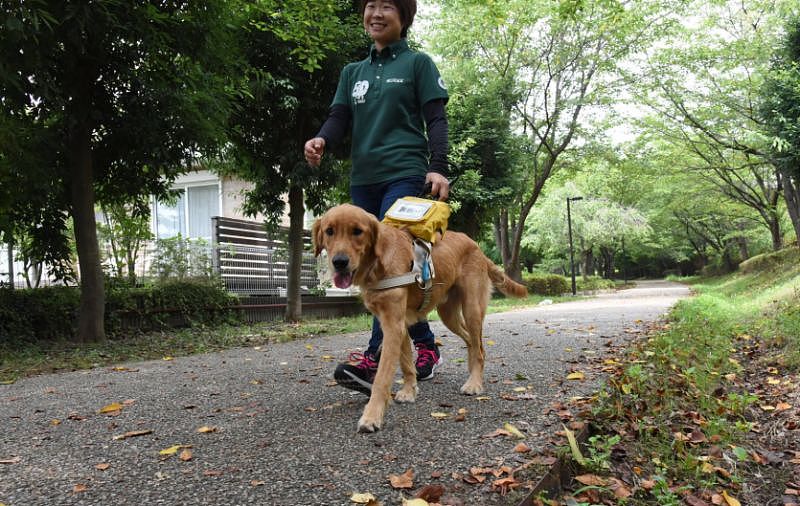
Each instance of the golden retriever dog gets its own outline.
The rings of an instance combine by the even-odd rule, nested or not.
[[[393,398],[400,403],[415,402],[418,389],[412,350],[407,327],[423,319],[435,306],[443,324],[467,343],[469,377],[461,388],[462,394],[471,395],[482,393],[485,355],[482,339],[482,326],[493,286],[508,296],[523,297],[527,295],[526,287],[512,280],[486,257],[474,241],[462,233],[447,231],[432,247],[432,258],[435,274],[430,300],[426,307],[419,308],[424,299],[423,290],[416,284],[386,289],[375,289],[375,284],[381,280],[409,273],[413,262],[412,236],[409,232],[379,222],[375,216],[353,205],[343,204],[331,209],[313,223],[312,238],[316,256],[326,249],[334,283],[341,288],[356,284],[361,290],[365,306],[380,322],[384,335],[380,359],[369,400],[358,423],[358,432],[374,432],[382,428],[385,411],[391,398],[391,386],[399,363],[405,383]]]

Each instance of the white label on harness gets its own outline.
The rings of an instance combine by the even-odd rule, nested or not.
[[[433,203],[425,203],[411,202],[400,199],[385,213],[390,217],[394,219],[417,221],[422,219],[431,207]]]

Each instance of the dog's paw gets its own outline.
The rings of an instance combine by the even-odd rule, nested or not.
[[[460,390],[462,394],[467,395],[476,395],[480,394],[484,392],[484,387],[480,384],[475,384],[468,382],[462,386]]]
[[[416,401],[416,397],[418,393],[418,388],[416,385],[412,388],[404,388],[399,391],[395,395],[394,400],[398,403],[413,403]]]
[[[376,432],[381,429],[382,424],[382,420],[367,420],[366,417],[362,416],[358,423],[358,433],[372,433]]]

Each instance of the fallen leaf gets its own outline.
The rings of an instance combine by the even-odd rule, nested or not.
[[[159,451],[160,456],[161,455],[171,455],[175,454],[179,450],[183,448],[190,448],[190,446],[186,445],[174,445],[170,447]]]
[[[522,432],[513,425],[509,423],[505,423],[503,428],[516,438],[523,439],[526,437]]]
[[[723,497],[728,506],[741,506],[741,503],[735,498],[729,495],[728,495],[727,491],[723,491],[722,494]]]
[[[73,493],[79,493],[84,492],[88,490],[88,486],[84,484],[78,483],[80,484],[76,484],[73,488]]]
[[[775,407],[776,412],[777,411],[782,411],[787,410],[792,408],[793,407],[789,404],[784,402],[779,402]]]
[[[609,481],[610,481],[609,487],[612,491],[617,499],[626,499],[632,495],[632,491],[620,480],[612,477]]]
[[[372,501],[374,501],[377,499],[371,494],[367,493],[363,494],[355,493],[350,497],[350,501],[359,504],[367,504]]]
[[[217,432],[218,428],[216,427],[203,426],[197,429],[198,434],[199,433],[210,433]]]
[[[216,476],[220,476],[224,473],[223,472],[219,470],[205,470],[203,473],[204,476],[210,476],[208,477]]]
[[[444,486],[436,484],[437,485],[428,485],[419,490],[415,495],[415,498],[418,498],[428,502],[429,503],[438,503],[440,498],[444,494],[445,490]]]
[[[110,468],[110,464],[108,463],[101,463],[94,466],[97,469],[101,471],[104,471]]]
[[[180,460],[186,462],[192,459],[193,457],[191,449],[186,448],[188,449],[185,449],[180,453],[179,458]]]
[[[409,468],[406,472],[400,475],[396,475],[390,474],[389,479],[391,486],[396,489],[409,489],[413,488],[413,480],[414,474],[413,469]]]
[[[9,459],[0,459],[0,464],[16,464],[20,462],[22,458],[17,456]]]
[[[575,480],[585,485],[590,486],[595,486],[602,487],[606,486],[607,482],[602,478],[594,474],[584,474],[584,475],[575,476]]]
[[[531,449],[529,446],[522,442],[520,442],[514,447],[513,451],[517,453],[526,453],[531,451]]]
[[[423,499],[419,498],[409,500],[403,499],[402,505],[405,506],[429,506],[429,502]]]
[[[164,361],[172,361],[175,359],[171,356],[166,356],[161,359]]]
[[[574,433],[562,424],[570,447],[571,449],[572,455],[576,462],[584,467],[586,464],[586,460],[581,452]]]
[[[582,372],[578,371],[579,372],[574,372],[567,375],[566,379],[571,380],[584,380],[586,375]]]
[[[259,486],[263,486],[267,483],[265,481],[257,480],[251,480],[250,483],[250,485],[254,487]]]
[[[439,420],[448,418],[450,416],[448,413],[440,412],[432,412],[431,415],[434,418]]]
[[[122,404],[115,402],[101,408],[99,411],[100,414],[119,414],[123,408]]]

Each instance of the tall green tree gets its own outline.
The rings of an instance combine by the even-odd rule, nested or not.
[[[478,2],[474,0],[442,0],[441,5],[442,29],[446,34],[444,41],[448,49],[444,63],[473,58],[477,67],[495,75],[498,80],[515,83],[511,113],[510,129],[524,132],[526,144],[520,159],[521,189],[511,200],[496,210],[495,226],[506,273],[517,279],[520,275],[520,251],[526,220],[548,181],[560,168],[559,159],[587,130],[582,115],[587,107],[609,101],[614,94],[618,66],[629,53],[648,44],[668,23],[664,15],[672,3],[641,0],[624,3],[612,0],[596,2],[510,0],[506,2]]]
[[[644,123],[646,129],[675,145],[677,150],[687,153],[684,169],[708,180],[723,199],[748,206],[756,212],[771,235],[773,249],[779,249],[783,242],[781,196],[782,176],[771,156],[759,110],[760,90],[769,66],[769,57],[776,42],[781,18],[795,6],[796,2],[768,0],[748,0],[743,2],[694,2],[693,6],[705,14],[686,24],[661,47],[649,53],[634,68],[631,91],[638,104],[650,106],[656,113],[656,117]]]
[[[28,228],[54,258],[64,261],[66,218],[72,218],[79,265],[81,289],[78,338],[84,341],[105,340],[103,321],[105,296],[95,220],[95,202],[131,202],[143,194],[165,195],[174,176],[189,169],[198,157],[213,152],[220,141],[231,102],[230,76],[237,52],[231,42],[230,3],[223,0],[201,2],[101,0],[89,3],[46,0],[5,1],[0,11],[0,53],[4,54],[0,68],[0,95],[3,127],[19,124],[21,130],[3,137],[0,194],[13,192],[31,183],[22,193],[39,194],[23,212],[0,221]],[[18,172],[19,168],[36,168],[36,179]],[[21,151],[32,147],[45,151],[32,155]]]
[[[767,130],[772,136],[772,155],[783,179],[784,196],[798,242],[800,245],[800,17],[796,17],[789,22],[787,32],[783,46],[775,53],[771,69],[762,92],[764,102],[761,112],[767,126]]]
[[[226,171],[253,183],[253,189],[248,191],[243,209],[249,215],[263,214],[272,228],[278,224],[285,211],[287,195],[290,222],[289,240],[289,267],[286,320],[293,321],[300,319],[302,313],[300,279],[303,250],[303,234],[306,203],[316,212],[320,212],[325,203],[325,195],[343,176],[340,163],[327,157],[320,169],[308,166],[303,155],[303,144],[316,133],[327,116],[341,69],[347,63],[365,55],[368,43],[351,1],[329,0],[316,3],[314,9],[297,9],[290,15],[291,8],[300,6],[293,2],[280,7],[267,5],[246,11],[249,18],[245,25],[243,46],[248,69],[245,75],[247,92],[240,100],[229,124],[231,144]],[[283,21],[287,15],[296,21],[303,13],[306,20],[300,25],[319,38],[315,56],[310,60],[304,52],[298,52],[296,43],[287,41]]]

